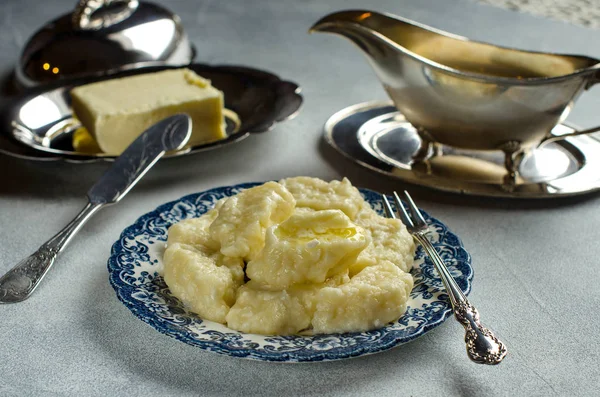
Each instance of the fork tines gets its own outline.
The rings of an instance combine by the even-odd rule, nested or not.
[[[411,215],[410,217],[396,191],[394,191],[393,194],[396,208],[396,212],[399,216],[402,222],[409,228],[413,228],[422,225],[426,225],[425,220],[407,191],[404,191],[404,198],[408,205]],[[397,218],[386,195],[382,193],[382,197],[384,204],[384,208],[388,217]]]

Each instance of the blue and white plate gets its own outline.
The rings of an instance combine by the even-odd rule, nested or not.
[[[139,318],[160,332],[202,349],[232,356],[268,361],[291,362],[302,362],[336,360],[380,352],[410,341],[424,334],[442,323],[452,312],[447,296],[430,260],[425,256],[421,246],[417,249],[413,274],[415,281],[406,313],[397,321],[377,330],[355,333],[308,336],[266,336],[244,333],[232,330],[221,324],[204,320],[186,310],[180,301],[171,294],[158,271],[161,267],[168,227],[180,220],[199,216],[209,210],[217,200],[258,184],[257,182],[217,188],[187,196],[160,206],[153,211],[140,217],[134,224],[126,228],[113,246],[108,263],[110,282],[122,302]],[[448,265],[450,271],[464,292],[470,292],[473,273],[470,262],[470,256],[463,246],[459,238],[441,222],[423,213],[430,225],[432,242]],[[379,213],[384,214],[379,193],[360,189],[365,198]]]

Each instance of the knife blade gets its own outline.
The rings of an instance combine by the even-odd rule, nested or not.
[[[58,255],[80,229],[98,210],[107,205],[115,203],[122,199],[143,176],[167,151],[180,149],[186,144],[191,134],[191,118],[181,113],[167,118],[155,124],[142,133],[115,161],[87,193],[88,203],[84,208],[67,226],[45,243],[33,254],[23,260],[5,274],[0,280],[0,303],[15,303],[27,299],[33,292],[55,261]]]
[[[191,133],[191,121],[188,115],[179,114],[165,119],[152,126],[142,134],[117,158],[112,166],[96,183],[87,193],[88,198],[91,203],[115,203],[119,201],[167,151],[180,149],[187,141]]]

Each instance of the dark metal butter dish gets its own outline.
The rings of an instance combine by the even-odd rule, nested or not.
[[[31,37],[25,46],[15,69],[16,84],[21,88],[30,87],[77,78],[104,76],[127,70],[153,66],[180,66],[190,64],[194,58],[195,52],[189,41],[178,16],[164,8],[152,3],[135,0],[80,0],[74,11],[63,15],[45,25]]]
[[[219,147],[243,139],[251,133],[266,131],[278,122],[294,116],[303,101],[296,83],[281,80],[278,76],[267,72],[242,66],[210,65],[194,63],[195,51],[184,30],[179,17],[167,9],[149,2],[134,0],[80,0],[73,11],[57,18],[45,25],[31,37],[24,48],[15,68],[14,79],[20,91],[19,95],[4,103],[0,110],[0,153],[29,160],[44,161],[62,160],[75,163],[111,160],[115,157],[100,153],[77,152],[72,145],[72,135],[81,125],[72,112],[70,93],[72,88],[97,81],[159,71],[172,68],[186,67],[211,81],[212,85],[224,93],[225,105],[226,139],[169,153],[165,157],[179,156]]]
[[[72,146],[72,135],[79,126],[79,122],[73,116],[71,105],[70,90],[76,86],[96,81],[158,71],[173,68],[166,66],[131,70],[104,77],[80,79],[59,84],[50,84],[29,90],[0,110],[0,152],[14,157],[39,161],[51,161],[60,160],[77,163],[112,160],[116,157],[100,153],[96,154],[77,153]],[[303,101],[298,85],[292,82],[281,80],[278,76],[262,70],[240,66],[191,64],[186,67],[211,81],[212,85],[223,92],[226,109],[235,113],[236,117],[226,117],[227,127],[227,135],[225,139],[169,153],[164,157],[175,157],[217,148],[243,139],[254,133],[267,131],[275,124],[295,116]]]

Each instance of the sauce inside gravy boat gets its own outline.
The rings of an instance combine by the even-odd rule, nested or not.
[[[579,94],[600,80],[600,61],[589,57],[524,51],[477,42],[451,34],[396,16],[368,11],[356,10],[333,13],[321,19],[311,28],[311,32],[329,32],[339,34],[353,41],[366,55],[389,96],[408,121],[417,128],[423,143],[415,160],[424,160],[435,152],[431,147],[438,143],[469,150],[501,150],[505,153],[507,174],[505,181],[508,186],[515,183],[519,165],[525,153],[547,141],[598,131],[600,127],[558,137],[551,134],[551,129],[566,118]]]

